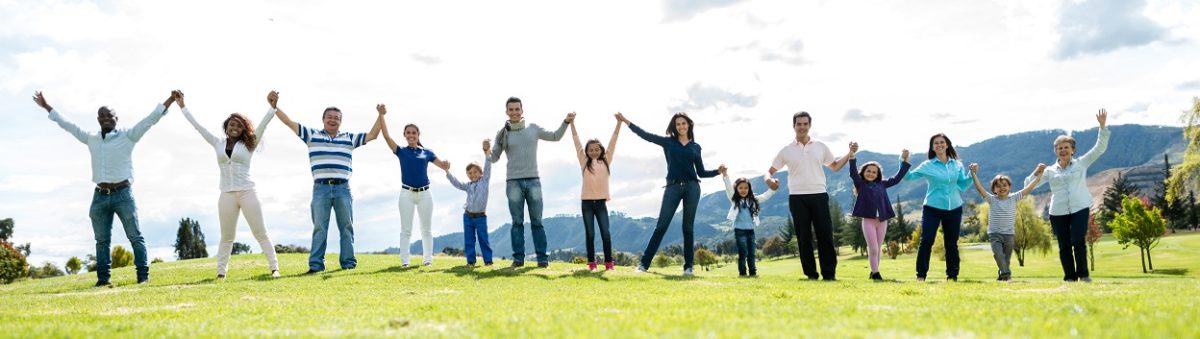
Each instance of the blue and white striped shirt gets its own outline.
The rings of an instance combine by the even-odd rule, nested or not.
[[[488,195],[488,186],[489,184],[491,163],[486,157],[483,162],[483,172],[480,180],[464,183],[461,182],[447,171],[446,177],[453,186],[467,193],[467,199],[464,208],[466,212],[477,213],[482,213],[486,211]]]
[[[336,136],[330,136],[324,129],[315,129],[300,125],[298,136],[308,145],[311,170],[314,179],[349,179],[352,172],[352,150],[365,144],[365,133],[338,132]]]

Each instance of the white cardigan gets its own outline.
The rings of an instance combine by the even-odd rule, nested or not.
[[[230,192],[254,189],[254,183],[250,177],[249,170],[253,154],[241,141],[237,142],[234,147],[231,156],[226,154],[225,149],[227,137],[223,133],[219,137],[212,134],[196,121],[187,108],[183,108],[182,112],[186,118],[208,143],[214,148],[218,165],[220,169],[220,192]],[[274,115],[276,109],[270,109],[257,126],[255,132],[260,146],[266,127]]]
[[[730,209],[727,215],[728,221],[733,221],[737,218],[738,209],[736,205],[731,202],[736,193],[736,189],[727,175],[723,175],[722,177],[725,184],[727,201],[731,203]],[[777,190],[768,189],[766,192],[755,196],[755,199],[761,204],[773,196]],[[760,224],[760,220],[758,216],[754,214],[753,219],[753,223],[756,227]],[[764,175],[764,182],[767,177]]]

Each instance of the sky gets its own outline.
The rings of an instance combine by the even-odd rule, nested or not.
[[[264,1],[0,1],[0,109],[7,121],[0,125],[0,217],[16,220],[14,243],[32,243],[31,265],[51,261],[61,266],[69,257],[95,253],[88,215],[92,185],[88,149],[50,121],[29,97],[39,89],[68,120],[93,131],[96,108],[106,105],[118,111],[120,127],[132,127],[175,89],[186,92],[188,107],[207,128],[216,132],[227,114],[240,111],[256,122],[267,112],[266,93],[280,91],[280,107],[299,123],[318,127],[323,107],[336,105],[344,111],[343,131],[366,132],[374,121],[376,103],[387,103],[389,126],[420,125],[423,144],[451,163],[455,174],[465,178],[464,165],[481,159],[480,141],[493,137],[505,120],[504,101],[512,95],[524,100],[526,121],[553,128],[572,111],[582,138],[608,140],[618,111],[649,131],[663,133],[673,111],[685,111],[698,122],[695,131],[707,166],[727,165],[734,176],[761,175],[780,148],[794,138],[789,117],[799,110],[814,114],[812,134],[841,155],[852,140],[874,153],[924,152],[930,135],[944,131],[960,146],[1005,134],[1044,129],[1080,130],[1096,127],[1095,110],[1107,107],[1110,124],[1179,125],[1178,116],[1200,92],[1200,2],[1181,0],[999,1],[609,1],[598,3],[551,1],[378,2]],[[170,260],[179,219],[198,219],[214,254],[220,233],[217,221],[218,171],[212,150],[174,107],[134,149],[134,189],[150,256]],[[267,128],[252,166],[270,237],[276,243],[309,246],[311,182],[305,145],[276,120]],[[397,198],[401,187],[399,163],[381,139],[355,150],[352,182],[357,251],[374,251],[401,244]],[[622,129],[613,166],[611,210],[644,217],[657,214],[666,165],[660,149]],[[563,140],[539,145],[539,164],[547,216],[579,213],[580,171],[568,133]],[[440,169],[431,168],[435,236],[460,231],[464,193],[451,188]],[[504,164],[496,163],[487,214],[492,231],[510,221],[504,196]],[[242,220],[236,239],[261,252]],[[720,180],[704,180],[705,192],[722,190]],[[113,244],[128,246],[123,231],[115,230]],[[338,252],[337,237],[332,236],[329,251]]]

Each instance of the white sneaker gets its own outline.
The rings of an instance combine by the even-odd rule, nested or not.
[[[694,276],[694,274],[692,268],[686,268],[688,269],[684,269],[683,274],[685,276]]]
[[[273,278],[280,278],[281,276],[280,272],[277,270],[272,270],[271,275],[269,275]]]
[[[648,270],[644,267],[640,265],[636,267],[635,272],[642,273],[646,273],[647,271]]]
[[[425,264],[422,265],[427,266],[432,266],[432,262],[427,262],[429,261],[423,263]]]

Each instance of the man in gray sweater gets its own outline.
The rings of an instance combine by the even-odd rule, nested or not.
[[[521,100],[511,96],[506,103],[506,113],[508,117],[504,127],[497,133],[489,161],[495,164],[500,158],[501,153],[507,154],[507,170],[506,195],[512,220],[511,237],[513,252],[513,267],[520,267],[524,265],[525,252],[524,221],[524,210],[527,201],[530,217],[530,225],[539,267],[548,267],[547,245],[545,232],[542,222],[543,200],[537,166],[537,146],[539,140],[558,141],[563,137],[569,124],[574,119],[575,113],[569,113],[557,130],[549,131],[535,124],[527,124],[523,118],[523,106]]]

